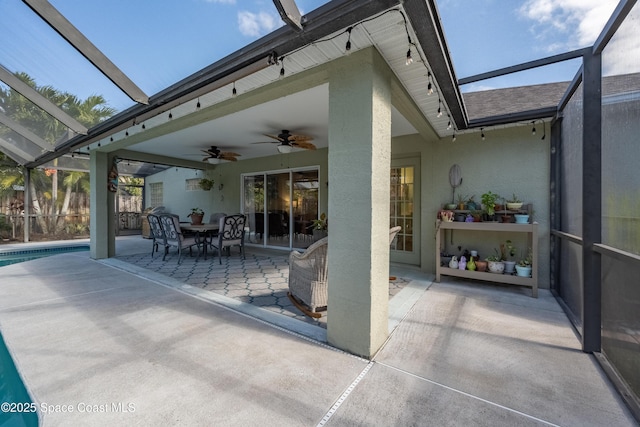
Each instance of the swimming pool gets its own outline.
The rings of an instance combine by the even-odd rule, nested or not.
[[[26,389],[7,349],[1,334],[0,335],[0,400],[4,408],[0,412],[0,426],[38,426],[38,417],[33,405],[30,397]]]
[[[0,250],[0,267],[8,265],[22,262],[53,255],[63,253],[89,251],[89,245],[75,245],[73,246],[63,246],[40,248],[3,251]]]

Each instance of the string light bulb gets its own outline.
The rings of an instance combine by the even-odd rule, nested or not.
[[[437,112],[437,117],[439,118],[441,117],[443,113],[442,112],[442,108],[441,106],[442,102],[440,98],[439,101],[438,99],[439,104]]]
[[[405,63],[407,66],[412,64],[413,63],[413,59],[411,53],[411,49],[410,46],[407,52],[406,59]]]
[[[432,75],[430,71],[429,70],[427,75],[428,79],[427,94],[429,95],[433,94],[433,90]]]
[[[146,126],[143,122],[142,127],[143,130],[146,129]]]
[[[196,108],[198,111],[201,107],[201,104],[199,98],[198,98],[196,106]]]
[[[544,141],[546,137],[546,126],[543,120],[543,135],[541,139],[542,140]]]
[[[348,39],[345,46],[345,50],[347,54],[349,54],[351,49],[351,43],[350,38],[353,27],[349,27],[347,30],[348,35]]]
[[[237,90],[235,86],[235,82],[233,82],[232,92],[232,96],[233,98],[237,97]]]
[[[281,67],[279,75],[279,79],[283,79],[285,75],[284,62],[284,57],[280,57]]]
[[[536,135],[535,120],[531,122],[532,124],[532,135]]]
[[[481,128],[481,137],[482,141],[486,141],[485,140],[484,128]]]
[[[168,116],[169,119],[172,119],[173,118],[171,110]]]
[[[455,131],[452,136],[452,142],[455,142],[457,138]]]

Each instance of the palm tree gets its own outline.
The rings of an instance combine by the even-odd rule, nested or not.
[[[33,211],[37,214],[36,221],[44,233],[51,231],[59,232],[63,229],[73,187],[80,189],[88,186],[78,185],[85,178],[77,172],[62,171],[59,178],[58,170],[54,168],[44,173],[40,171],[33,171],[30,187]],[[102,95],[92,95],[83,101],[73,94],[60,91],[50,86],[38,86],[33,78],[21,71],[14,75],[88,128],[92,127],[114,115],[117,111],[109,106]],[[13,90],[0,85],[0,111],[22,125],[31,130],[53,145],[67,130],[66,126]],[[9,182],[23,182],[21,168],[0,166],[0,194],[12,188]],[[64,201],[59,205],[57,187],[60,179],[65,188]],[[0,136],[11,131],[4,127],[0,132]],[[40,188],[52,188],[52,191],[35,191]],[[45,219],[53,214],[53,220],[49,222]]]

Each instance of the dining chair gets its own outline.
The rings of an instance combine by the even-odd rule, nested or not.
[[[153,214],[148,214],[147,218],[149,225],[149,236],[152,240],[152,250],[151,254],[153,258],[154,252],[158,251],[159,242],[160,243],[164,244],[165,235],[158,216]]]
[[[181,261],[182,250],[188,248],[191,256],[192,256],[192,247],[195,246],[199,248],[200,243],[195,236],[185,236],[181,231],[179,219],[176,215],[162,214],[159,217],[162,228],[164,232],[164,238],[165,252],[163,258],[164,261],[170,247],[177,247],[179,256],[178,259],[178,265]]]
[[[218,251],[220,265],[221,263],[222,250],[226,249],[230,255],[230,248],[233,246],[238,246],[243,259],[245,258],[244,243],[246,216],[242,214],[237,214],[233,215],[229,215],[219,219],[220,223],[217,238],[212,239],[211,247]]]

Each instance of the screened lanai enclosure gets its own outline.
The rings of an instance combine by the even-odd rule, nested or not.
[[[384,188],[385,215],[378,232],[389,225],[403,226],[391,249],[396,261],[432,272],[434,257],[423,255],[433,249],[432,226],[439,208],[429,198],[436,193],[429,157],[454,163],[460,159],[441,154],[459,138],[468,142],[492,127],[518,137],[537,124],[552,132],[534,141],[544,150],[544,164],[527,166],[549,172],[541,181],[545,197],[540,222],[545,226],[538,255],[545,266],[542,289],[549,288],[572,321],[585,352],[593,354],[640,421],[640,133],[640,58],[634,55],[640,42],[640,7],[635,0],[621,0],[594,46],[462,79],[456,78],[434,0],[343,0],[304,2],[311,10],[302,21],[284,17],[285,24],[247,46],[230,39],[213,63],[209,52],[199,49],[162,53],[154,63],[132,38],[156,47],[159,41],[149,34],[92,33],[95,22],[77,22],[68,3],[59,12],[44,0],[0,1],[3,41],[0,45],[0,180],[0,238],[20,241],[91,236],[95,258],[110,257],[116,235],[141,231],[145,209],[172,202],[185,211],[202,203],[247,215],[247,244],[285,251],[309,247],[328,227],[321,215],[326,213],[332,230],[340,230],[341,222],[358,225],[345,207],[343,216],[328,211],[330,194],[348,184],[350,168],[366,167],[383,157],[390,161],[361,183],[367,192]],[[359,80],[343,72],[367,54],[370,62],[394,77],[386,90],[390,92],[384,123],[390,122],[385,144],[401,151],[367,151],[374,142],[361,143],[369,163],[350,152],[337,160],[330,155],[355,144],[329,143],[331,131],[339,134],[358,118],[357,111],[335,112],[349,101],[348,88]],[[561,101],[518,111],[520,99],[499,114],[484,100],[475,104],[496,114],[470,119],[467,110],[480,95],[461,92],[462,85],[569,60],[582,61],[573,81],[551,83]],[[296,153],[297,164],[263,138],[281,130],[284,117],[314,135],[318,150]],[[226,165],[203,158],[202,150],[215,145],[223,144],[238,152],[237,163]],[[100,52],[84,34],[117,38],[123,52]],[[220,40],[213,23],[183,35],[185,46],[197,38]],[[110,61],[127,57],[140,78],[131,78]],[[112,164],[116,165],[116,191],[107,194],[105,182]],[[202,176],[216,182],[205,197],[197,184]],[[74,95],[92,81],[95,97]],[[193,20],[205,2],[193,2],[187,10]],[[137,30],[139,22],[122,10],[117,19],[131,19],[130,28]],[[373,241],[373,227],[364,227],[358,236]],[[296,2],[273,0],[281,10]],[[331,92],[337,80],[343,91]],[[90,1],[75,6],[92,9]],[[354,200],[345,196],[341,208]]]
[[[636,409],[640,390],[640,178],[638,166],[640,154],[640,60],[626,53],[640,41],[640,8],[630,4],[631,12],[620,22],[611,22],[611,39],[602,38],[584,58],[582,69],[559,107],[558,118],[553,126],[551,199],[552,203],[552,269],[551,286],[564,304],[566,310],[582,337],[584,350],[595,352],[608,360],[604,365]]]

